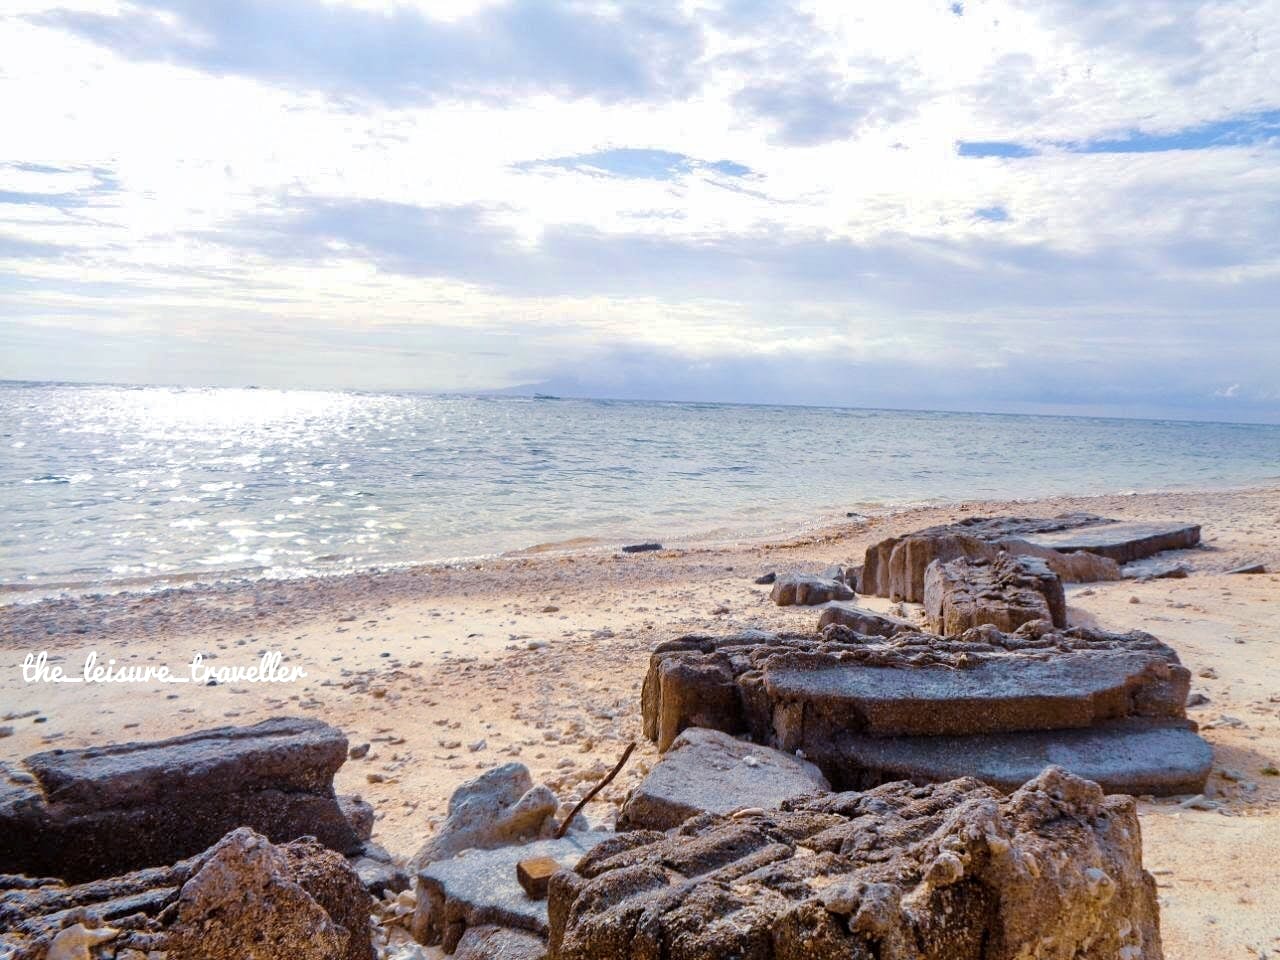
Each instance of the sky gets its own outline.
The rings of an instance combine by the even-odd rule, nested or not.
[[[4,0],[0,23],[0,378],[447,391],[537,390],[563,395],[1280,421],[1280,0],[1216,3],[1165,0],[822,3],[699,0],[683,3],[501,0],[386,3],[379,0]]]

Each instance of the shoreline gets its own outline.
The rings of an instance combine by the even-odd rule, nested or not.
[[[591,533],[574,533],[564,538],[501,551],[374,564],[352,569],[311,570],[291,576],[259,575],[221,576],[214,570],[185,570],[156,575],[42,584],[0,583],[0,617],[6,609],[72,600],[94,601],[109,597],[167,596],[180,591],[249,591],[264,585],[317,581],[339,581],[345,578],[411,577],[442,570],[469,568],[511,559],[586,557],[616,554],[628,541]],[[1011,498],[929,499],[887,503],[883,501],[851,501],[842,518],[834,507],[806,514],[802,511],[769,524],[768,530],[758,526],[727,529],[723,524],[705,530],[649,531],[667,550],[684,552],[766,548],[774,543],[806,537],[840,535],[860,520],[884,522],[921,511],[956,510],[971,504],[990,504],[1009,509],[1049,502],[1193,495],[1263,494],[1280,490],[1280,485],[1250,483],[1241,485],[1112,491],[1079,495],[1054,495]]]
[[[1214,749],[1213,810],[1184,808],[1175,801],[1140,803],[1146,863],[1159,882],[1168,960],[1246,955],[1249,946],[1280,952],[1280,895],[1270,858],[1254,856],[1258,849],[1280,849],[1280,779],[1260,772],[1280,759],[1280,575],[1224,576],[1226,570],[1252,561],[1280,571],[1280,486],[1235,491],[1172,492],[918,506],[859,521],[829,524],[762,543],[629,554],[608,551],[499,557],[483,562],[309,580],[252,582],[233,589],[180,588],[165,592],[57,600],[0,609],[0,695],[12,734],[0,739],[0,759],[14,759],[44,750],[148,739],[287,715],[316,716],[346,731],[352,745],[370,743],[368,755],[346,762],[336,777],[339,793],[360,793],[377,811],[374,839],[398,855],[409,856],[429,836],[457,784],[503,762],[521,761],[564,800],[580,796],[634,739],[641,743],[626,770],[585,811],[593,821],[604,821],[657,756],[653,745],[639,736],[639,687],[652,647],[664,640],[690,632],[728,633],[749,628],[811,632],[818,616],[812,608],[776,607],[752,580],[767,571],[817,570],[834,563],[859,563],[866,545],[890,535],[966,516],[1011,513],[1046,516],[1077,510],[1124,519],[1177,519],[1203,523],[1203,547],[1167,555],[1193,567],[1188,579],[1071,584],[1066,595],[1073,623],[1151,632],[1176,649],[1208,703],[1189,711]],[[92,649],[125,665],[156,663],[180,666],[201,652],[212,667],[251,665],[269,650],[306,669],[308,678],[292,684],[146,685],[24,685],[18,667],[27,654],[44,650],[70,670]],[[859,595],[859,603],[885,613],[890,601]]]

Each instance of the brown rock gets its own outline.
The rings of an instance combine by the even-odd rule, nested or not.
[[[233,831],[207,851],[168,867],[150,868],[112,878],[69,887],[54,879],[22,883],[23,878],[0,878],[0,953],[8,946],[38,958],[61,930],[79,922],[92,929],[107,924],[121,930],[109,943],[118,956],[128,950],[157,951],[188,960],[373,960],[369,913],[372,901],[345,858],[310,839],[277,846],[247,827]]]
[[[1051,768],[1007,798],[971,779],[920,788],[898,783],[864,793],[829,794],[739,820],[704,815],[667,834],[630,834],[596,848],[572,870],[556,874],[550,888],[550,960],[628,960],[661,956],[692,960],[750,957],[759,960],[874,958],[885,960],[1161,960],[1155,881],[1142,869],[1140,827],[1133,799],[1104,795],[1096,785]]]
[[[1067,626],[1065,593],[1060,578],[1039,558],[1000,554],[993,561],[960,559],[945,563],[934,560],[925,572],[924,603],[929,629],[938,633],[953,635],[983,624],[990,624],[1004,631],[1013,631],[1025,623],[1043,619],[1060,628]]]
[[[539,900],[545,898],[550,877],[561,868],[559,864],[554,858],[544,856],[525,859],[518,862],[516,868],[518,881],[528,896]]]

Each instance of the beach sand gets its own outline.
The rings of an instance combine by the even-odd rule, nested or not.
[[[1116,630],[1145,629],[1175,647],[1209,702],[1189,711],[1214,749],[1213,810],[1184,809],[1176,800],[1141,804],[1146,865],[1159,882],[1166,956],[1174,960],[1280,955],[1280,777],[1263,772],[1280,765],[1280,575],[1226,576],[1224,571],[1251,561],[1280,572],[1280,488],[1232,492],[1152,494],[921,507],[839,524],[789,540],[627,555],[571,545],[472,564],[323,579],[55,601],[0,610],[0,713],[14,732],[0,740],[0,759],[13,760],[43,749],[169,736],[190,730],[293,713],[319,717],[345,730],[352,744],[372,743],[367,757],[347,762],[336,779],[340,792],[361,794],[377,808],[375,839],[397,854],[410,855],[431,832],[455,786],[483,769],[517,758],[565,798],[576,798],[612,765],[630,739],[641,743],[627,770],[587,808],[590,818],[604,821],[657,755],[640,733],[639,692],[650,649],[659,641],[691,631],[725,632],[752,627],[812,630],[818,615],[810,608],[776,608],[753,579],[766,571],[816,570],[833,563],[858,563],[867,544],[893,534],[970,515],[1043,515],[1082,510],[1125,519],[1179,519],[1203,523],[1204,547],[1171,555],[1194,568],[1190,578],[1069,586],[1072,621]],[[20,666],[26,654],[44,651],[73,674],[91,649],[122,664],[170,664],[179,672],[201,651],[211,667],[253,665],[264,651],[279,651],[308,677],[292,684],[110,685],[23,683]],[[866,606],[886,611],[888,601],[861,597]]]

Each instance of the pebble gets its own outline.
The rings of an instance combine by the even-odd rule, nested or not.
[[[7,725],[5,726],[0,726],[0,739],[6,738],[12,736],[15,731],[13,725]]]
[[[468,750],[474,753],[484,751],[487,747],[487,742],[484,738],[468,743]]]
[[[369,752],[371,744],[367,742],[351,747],[348,754],[350,759],[363,759]]]

